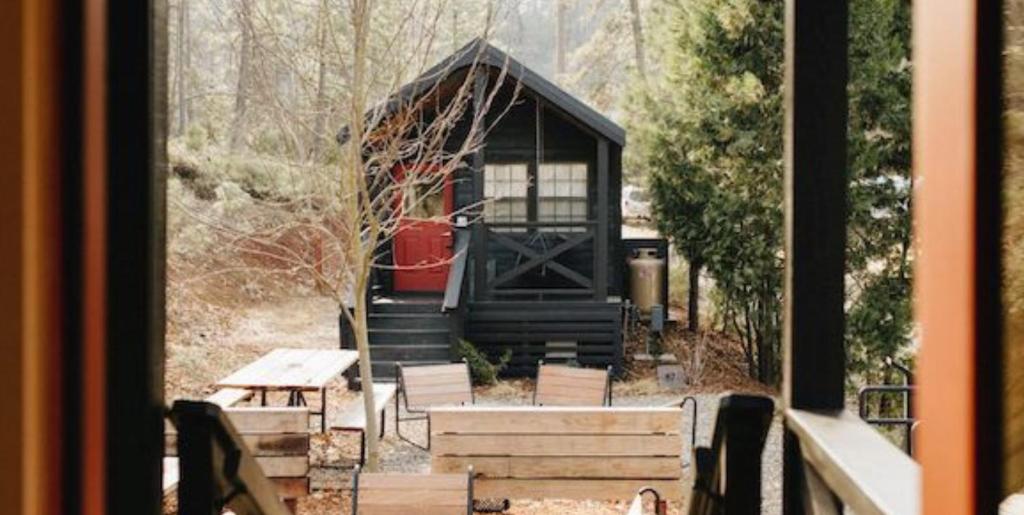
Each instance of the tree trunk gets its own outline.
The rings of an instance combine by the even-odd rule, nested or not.
[[[692,332],[697,332],[699,329],[699,303],[700,287],[699,285],[701,265],[696,261],[691,260],[688,265],[689,272],[688,301],[688,329]]]
[[[254,35],[251,14],[251,0],[239,0],[237,15],[241,32],[241,39],[239,53],[239,63],[233,119],[229,143],[229,147],[232,152],[239,150],[243,141],[247,116],[248,98],[250,94],[252,76],[252,51]]]
[[[190,23],[189,0],[180,0],[178,12],[178,30],[176,50],[177,55],[175,83],[177,100],[177,121],[175,131],[175,136],[182,136],[185,132],[189,123],[189,104],[188,77],[190,70]]]
[[[567,18],[569,7],[568,0],[556,0],[556,7],[555,48],[555,71],[556,83],[567,71],[567,61],[566,57],[567,51]]]
[[[365,438],[366,452],[365,471],[374,472],[379,470],[378,420],[375,414],[375,403],[373,388],[372,364],[369,345],[367,319],[367,296],[364,292],[356,291],[353,327],[358,353],[360,380],[366,416]],[[362,290],[366,290],[367,282],[361,281],[363,285]]]
[[[629,5],[634,43],[635,59],[638,73],[641,78],[645,79],[647,75],[645,52],[645,43],[643,33],[641,15],[639,5],[639,0],[629,0]]]
[[[327,0],[321,0],[320,8],[318,16],[318,75],[316,105],[314,128],[314,139],[311,152],[313,160],[318,160],[322,157],[325,140],[325,130],[327,114],[326,74],[327,64],[326,55],[327,33],[330,25]]]

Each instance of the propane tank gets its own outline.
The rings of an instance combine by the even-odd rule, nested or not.
[[[665,270],[665,259],[657,257],[657,249],[651,248],[639,248],[636,257],[629,261],[630,275],[630,297],[640,313],[645,316],[649,316],[654,305],[664,305],[664,299],[662,299],[662,287]]]

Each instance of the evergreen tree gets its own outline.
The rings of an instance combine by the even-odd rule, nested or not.
[[[716,310],[725,327],[738,335],[745,344],[751,375],[772,384],[778,376],[782,297],[783,43],[783,2],[754,0],[665,0],[652,18],[652,49],[663,74],[638,87],[630,112],[632,144],[630,163],[648,174],[660,227],[692,265],[705,267],[715,283]],[[910,329],[910,247],[909,4],[904,0],[856,0],[851,3],[850,84],[850,175],[849,312],[848,337],[852,372],[863,375],[877,369],[882,359],[907,347]]]

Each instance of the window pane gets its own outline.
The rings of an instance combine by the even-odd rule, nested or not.
[[[546,163],[540,165],[538,172],[538,220],[543,221],[555,221],[559,222],[578,221],[585,221],[587,217],[587,163]],[[560,231],[566,231],[570,228],[559,228]]]
[[[527,201],[528,167],[524,164],[490,164],[485,166],[484,173],[484,198],[485,204],[483,212],[485,221],[495,223],[523,222],[527,220]]]

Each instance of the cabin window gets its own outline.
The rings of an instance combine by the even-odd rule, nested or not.
[[[588,211],[587,192],[587,163],[546,163],[539,166],[538,175],[538,220],[544,222],[587,222]],[[577,230],[583,230],[583,228],[558,227],[559,232]]]
[[[529,176],[527,164],[523,163],[515,164],[487,164],[484,169],[484,221],[488,223],[519,223],[528,221],[528,212],[527,207]]]

